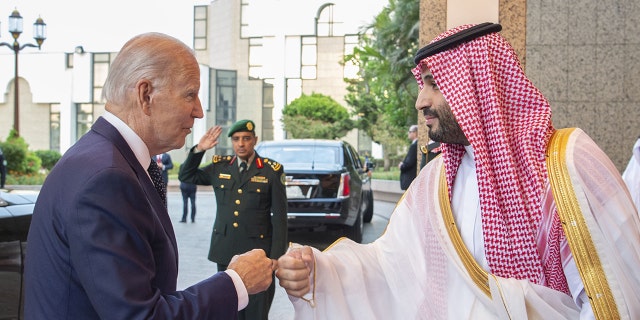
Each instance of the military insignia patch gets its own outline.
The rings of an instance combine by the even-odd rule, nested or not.
[[[281,176],[281,179],[280,180],[283,185],[287,184],[286,183],[286,176],[284,172],[283,172]]]
[[[276,171],[280,170],[282,166],[281,164],[272,160],[273,161],[269,161],[271,162],[269,163],[273,170]]]
[[[264,183],[268,183],[268,178],[267,178],[263,176],[252,176],[250,180],[251,182]]]
[[[231,179],[231,175],[230,174],[226,174],[220,173],[219,175],[219,179],[227,179],[227,180]]]
[[[246,126],[247,130],[252,131],[253,131],[253,126],[252,122],[247,122]]]
[[[213,164],[214,163],[217,163],[221,161],[222,157],[223,156],[218,155],[214,155],[212,159]]]

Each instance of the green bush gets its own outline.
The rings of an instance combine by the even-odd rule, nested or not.
[[[28,146],[22,137],[17,136],[16,131],[12,129],[9,134],[7,140],[0,145],[3,151],[5,159],[7,162],[7,171],[11,171],[21,173],[25,173],[27,169],[26,159],[28,151]]]
[[[21,173],[32,174],[36,174],[41,170],[42,166],[42,161],[35,153],[31,152],[27,152],[25,159],[24,165],[24,169]]]
[[[34,153],[41,159],[42,165],[42,167],[47,170],[50,171],[53,167],[59,160],[61,158],[61,154],[57,151],[53,150],[38,150]]]
[[[36,173],[38,174],[28,174],[16,175],[15,172],[8,172],[6,180],[6,185],[42,185],[47,176],[46,174]]]

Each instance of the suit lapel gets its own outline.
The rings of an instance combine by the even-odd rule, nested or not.
[[[177,244],[171,221],[168,215],[167,209],[147,174],[147,168],[143,168],[128,144],[116,128],[112,126],[109,122],[100,117],[90,129],[103,136],[114,144],[126,160],[134,172],[150,203],[154,212],[160,221],[166,234],[170,240],[173,246],[177,257]],[[151,158],[148,160],[151,162]]]

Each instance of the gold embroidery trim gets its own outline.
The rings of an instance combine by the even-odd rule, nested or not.
[[[469,275],[477,286],[489,297],[491,298],[491,294],[488,282],[488,273],[480,267],[464,244],[461,236],[456,226],[451,207],[448,192],[448,188],[445,173],[444,165],[442,166],[439,184],[439,200],[445,225],[452,243],[463,263]]]
[[[555,202],[560,219],[572,253],[596,319],[620,319],[619,313],[611,290],[607,280],[594,244],[580,208],[569,174],[566,162],[566,149],[568,138],[575,129],[568,128],[555,131],[551,138],[547,152],[547,168]]]

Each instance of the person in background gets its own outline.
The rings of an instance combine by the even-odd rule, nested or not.
[[[421,169],[429,162],[434,159],[437,155],[439,155],[441,150],[440,147],[440,142],[433,141],[430,138],[426,145],[422,146],[421,147]]]
[[[406,190],[410,185],[415,178],[417,173],[417,151],[418,129],[418,125],[411,125],[408,131],[408,138],[411,142],[407,153],[403,161],[398,164],[398,168],[400,169],[400,182],[401,190]]]
[[[362,245],[344,238],[322,252],[307,246],[295,246],[278,261],[277,277],[293,301],[296,319],[640,319],[640,219],[617,169],[606,155],[585,132],[577,128],[554,129],[549,102],[526,76],[513,49],[501,35],[499,23],[458,26],[444,33],[416,53],[414,74],[420,88],[415,107],[425,118],[430,138],[441,143],[442,154],[427,164],[396,206],[383,235],[372,243]]]
[[[162,178],[162,180],[164,184],[165,189],[165,194],[168,185],[169,178],[168,173],[169,169],[170,171],[174,166],[172,160],[169,154],[165,152],[166,153],[159,154],[154,156],[153,159],[156,163],[161,172]],[[165,199],[166,197],[166,193],[165,195]]]
[[[640,209],[640,136],[636,141],[632,149],[632,154],[628,164],[623,173],[622,177],[628,189],[637,209]]]
[[[0,189],[4,189],[6,181],[6,168],[7,162],[4,156],[4,154],[2,150],[2,148],[0,148]]]
[[[210,128],[189,153],[179,172],[180,181],[203,185],[212,185],[216,196],[217,210],[212,233],[210,249],[208,259],[218,264],[218,270],[225,270],[228,266],[231,258],[237,253],[256,248],[263,249],[271,259],[276,259],[284,253],[287,247],[287,203],[284,171],[282,165],[270,159],[259,156],[254,150],[259,138],[255,135],[255,123],[250,120],[239,120],[229,128],[227,135],[231,140],[235,155],[222,156],[215,154],[211,163],[203,168],[199,168],[204,152],[216,146],[222,130],[220,126]],[[268,319],[268,315],[275,293],[275,284],[273,283],[266,292],[250,296],[248,306],[238,314],[238,318],[252,320]]]
[[[180,188],[182,196],[183,202],[183,212],[182,219],[179,221],[182,223],[186,223],[188,214],[188,204],[190,200],[191,214],[191,222],[194,223],[196,214],[196,202],[197,185],[195,184],[180,181]]]
[[[103,90],[106,111],[79,140],[63,156],[49,174],[37,198],[30,226],[24,276],[25,292],[24,319],[232,319],[247,303],[248,295],[264,291],[272,284],[272,274],[276,264],[261,250],[253,250],[234,257],[225,272],[212,272],[211,276],[181,291],[177,291],[178,255],[176,239],[163,197],[160,171],[151,156],[182,147],[195,119],[204,117],[198,94],[200,83],[200,69],[192,49],[173,37],[159,33],[145,33],[134,37],[125,44],[111,64]]]

